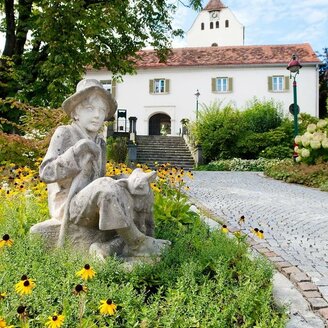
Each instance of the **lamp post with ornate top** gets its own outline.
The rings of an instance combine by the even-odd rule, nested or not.
[[[293,107],[292,105],[293,110],[292,111],[294,119],[294,139],[298,134],[298,118],[299,108],[297,104],[297,88],[296,77],[299,73],[299,71],[302,67],[302,66],[297,59],[297,56],[293,53],[292,58],[287,67],[290,73],[290,79],[294,78],[293,79]],[[294,161],[298,155],[298,154],[294,153]],[[294,142],[294,147],[297,146]]]
[[[198,101],[200,94],[199,90],[197,88],[197,92],[195,93],[196,99],[196,121],[198,121]]]

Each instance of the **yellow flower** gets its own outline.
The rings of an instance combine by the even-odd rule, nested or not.
[[[49,328],[59,328],[63,325],[64,321],[64,317],[63,315],[59,315],[55,312],[52,316],[48,317],[49,321],[46,322],[46,326]]]
[[[236,238],[240,238],[242,235],[241,231],[235,231],[234,234]]]
[[[187,172],[187,176],[191,179],[193,179],[193,174],[190,170]]]
[[[111,299],[106,299],[108,300],[101,300],[101,305],[99,307],[100,313],[104,315],[114,315],[116,311],[117,306],[113,303]]]
[[[13,245],[13,241],[11,240],[9,235],[8,234],[4,234],[6,235],[3,235],[2,240],[0,240],[0,248],[3,248],[5,246],[11,247]]]
[[[0,300],[5,299],[3,298],[7,297],[7,293],[3,292],[1,293],[0,291]],[[0,327],[1,327],[1,326],[0,325]]]
[[[254,230],[252,227],[251,231],[253,234],[257,236],[258,235],[259,229],[258,228],[254,228]]]
[[[227,225],[222,225],[221,231],[224,233],[228,233],[229,231],[227,227]]]
[[[157,183],[151,183],[150,185],[152,190],[155,192],[159,192],[162,190],[155,184]]]
[[[79,270],[81,271],[76,272],[76,275],[81,277],[84,280],[92,279],[95,275],[96,273],[93,269],[89,264],[86,264],[83,269]]]
[[[9,326],[7,325],[5,320],[1,317],[0,318],[0,328],[11,328],[15,327],[11,325]]]
[[[35,286],[34,280],[30,279],[25,275],[23,275],[21,279],[15,286],[15,288],[16,292],[22,295],[27,294],[31,294],[32,292],[32,290]]]
[[[263,230],[259,230],[257,234],[258,238],[263,239],[264,238],[264,234]]]

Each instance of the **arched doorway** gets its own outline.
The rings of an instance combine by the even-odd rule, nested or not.
[[[165,130],[166,134],[170,134],[171,132],[171,119],[169,115],[165,114],[156,114],[149,118],[149,135],[160,135],[165,133],[163,133]]]

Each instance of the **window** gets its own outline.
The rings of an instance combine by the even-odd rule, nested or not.
[[[201,30],[204,30],[204,23],[201,23]]]
[[[231,92],[232,92],[233,83],[232,85],[233,80],[232,78],[224,77],[215,77],[217,78],[212,78],[212,92],[222,93]]]
[[[149,93],[154,94],[164,94],[169,93],[169,82],[170,80],[162,78],[158,78],[158,79],[149,80]]]
[[[115,99],[116,91],[116,81],[114,80],[100,80],[100,82],[103,86],[105,90],[112,94]]]
[[[268,79],[268,90],[274,92],[283,92],[289,90],[289,77],[287,76],[269,76]]]
[[[210,22],[210,29],[213,29],[213,22]]]
[[[165,91],[165,80],[159,79],[155,79],[154,82],[154,93],[164,93]]]
[[[229,26],[229,20],[225,20],[225,27],[228,28]]]
[[[216,21],[216,28],[219,28],[219,21]]]

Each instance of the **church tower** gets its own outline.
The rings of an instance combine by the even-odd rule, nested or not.
[[[237,19],[230,9],[219,0],[210,0],[208,3],[198,15],[193,24],[187,33],[187,47],[198,47],[221,46],[237,46],[244,45],[244,27]]]

